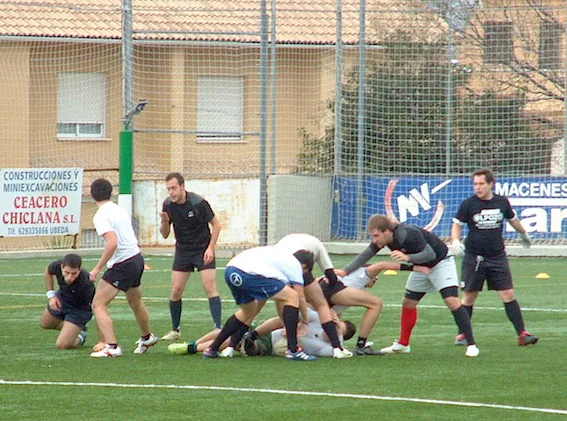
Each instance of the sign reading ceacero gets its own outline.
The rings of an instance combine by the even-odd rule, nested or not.
[[[79,233],[82,195],[83,169],[79,168],[6,168],[0,170],[0,236],[11,237],[26,236],[71,235]]]
[[[357,213],[356,208],[360,207],[365,220],[374,213],[386,214],[398,222],[416,224],[434,232],[441,237],[450,237],[452,220],[462,200],[474,194],[471,177],[440,177],[403,176],[399,177],[368,177],[364,179],[362,189],[357,186],[357,180],[349,177],[338,177],[335,183],[335,196],[341,199],[334,204],[333,231],[336,236],[346,238],[357,238],[361,230],[353,217]],[[545,178],[503,177],[498,178],[494,188],[495,192],[508,198],[527,231],[535,238],[566,238],[567,216],[567,178],[561,177]],[[514,238],[518,235],[508,223],[504,235],[508,238]],[[361,190],[364,194],[359,198]]]

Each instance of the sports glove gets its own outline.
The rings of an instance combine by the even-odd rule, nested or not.
[[[456,256],[464,256],[465,252],[465,247],[463,243],[459,240],[457,239],[453,239],[449,247],[449,250]]]
[[[520,234],[520,239],[523,247],[525,248],[529,248],[531,245],[532,240],[528,233],[524,233],[526,234]]]

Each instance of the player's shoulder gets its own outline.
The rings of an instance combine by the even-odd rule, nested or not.
[[[188,192],[187,194],[187,198],[192,205],[196,205],[204,201],[204,197],[196,193],[192,192]]]
[[[167,207],[171,206],[173,202],[171,197],[167,197],[163,202],[163,206],[166,207]]]
[[[47,269],[49,273],[54,274],[62,273],[61,268],[62,263],[63,265],[63,260],[59,259],[54,261],[53,261],[49,264]]]

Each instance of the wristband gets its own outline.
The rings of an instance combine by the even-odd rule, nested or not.
[[[400,264],[400,271],[412,271],[413,269],[413,265],[407,264]]]
[[[56,296],[55,292],[53,290],[49,290],[48,292],[47,290],[46,296],[48,300]]]

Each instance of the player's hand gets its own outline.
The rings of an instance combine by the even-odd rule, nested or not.
[[[211,263],[214,260],[215,256],[214,250],[210,248],[208,248],[205,250],[204,257],[204,264],[207,265]]]
[[[395,250],[390,254],[391,258],[395,260],[400,261],[408,262],[409,260],[409,256],[401,251],[399,250]]]
[[[49,299],[49,306],[54,310],[60,310],[61,308],[61,303],[58,297],[56,296]]]
[[[337,276],[339,277],[343,277],[347,276],[347,274],[345,270],[341,269],[335,269],[334,271]]]
[[[431,269],[429,267],[420,265],[415,265],[411,268],[414,272],[418,272],[427,275],[431,272]]]
[[[525,233],[524,234],[520,234],[520,240],[524,248],[530,248],[532,240],[532,239],[529,234]]]
[[[96,282],[98,277],[100,273],[100,269],[95,268],[90,271],[89,277],[92,282]]]
[[[166,212],[161,212],[160,215],[162,224],[164,224],[169,225],[170,222],[170,218],[168,213]]]
[[[463,243],[459,240],[458,239],[454,239],[448,247],[452,254],[456,256],[464,256],[465,252],[465,247]]]
[[[340,321],[340,319],[336,312],[332,309],[330,309],[330,312],[332,320],[335,324],[338,324]]]
[[[106,344],[103,342],[99,342],[93,346],[93,351],[97,352],[100,351],[105,348]]]

